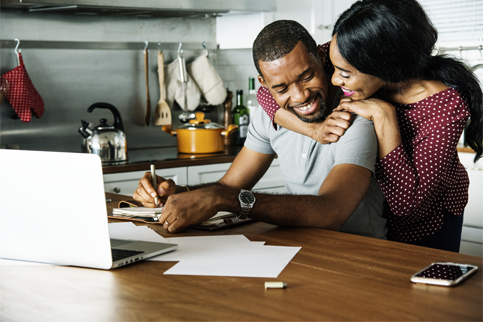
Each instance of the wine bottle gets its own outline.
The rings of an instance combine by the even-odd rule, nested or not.
[[[259,106],[256,95],[255,82],[255,78],[251,77],[249,77],[249,93],[246,98],[246,104],[249,111],[249,116],[250,120],[253,119],[253,116],[255,112]]]
[[[247,135],[249,122],[249,112],[248,108],[244,106],[243,101],[243,90],[236,90],[236,105],[233,110],[233,124],[238,125],[238,130],[234,134],[234,141],[235,145],[243,145],[245,141]]]

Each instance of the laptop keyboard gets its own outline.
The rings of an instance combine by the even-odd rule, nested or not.
[[[113,248],[112,250],[111,248],[113,261],[121,260],[125,258],[126,258],[140,254],[145,253],[142,251],[129,250],[121,249],[117,249]]]

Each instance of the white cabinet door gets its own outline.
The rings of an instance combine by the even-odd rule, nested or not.
[[[460,160],[465,167],[468,173],[470,182],[469,191],[469,199],[464,211],[463,226],[460,250],[461,253],[477,256],[483,256],[483,183],[483,162],[482,158],[477,164],[473,164],[475,153],[459,153]]]
[[[263,192],[284,193],[286,192],[284,182],[282,171],[281,171],[278,159],[274,159],[270,167],[264,175],[254,187],[253,190]]]
[[[128,172],[109,174],[104,174],[104,182],[105,192],[117,193],[131,196],[137,188],[139,180],[143,177],[146,171],[131,171],[133,172]],[[177,184],[187,184],[187,167],[178,167],[180,168],[158,169],[156,170],[156,174],[167,179],[171,179]]]
[[[218,163],[220,164],[215,164],[196,166],[192,166],[188,167],[188,185],[196,185],[204,183],[208,183],[217,181],[222,178],[232,163]]]
[[[224,175],[232,163],[220,163],[222,164],[217,164],[197,166],[188,167],[188,185],[194,185],[217,181]],[[271,192],[284,193],[285,191],[283,176],[279,166],[279,162],[276,158],[265,174],[255,186],[252,190],[263,192]]]

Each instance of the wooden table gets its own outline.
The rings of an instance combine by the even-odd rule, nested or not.
[[[204,321],[259,321],[381,320],[482,321],[483,258],[312,228],[282,228],[262,223],[252,223],[217,232],[206,232],[190,230],[174,235],[166,233],[163,228],[155,225],[148,226],[165,237],[216,234],[224,235],[243,234],[253,241],[266,241],[266,245],[299,246],[303,247],[277,279],[162,275],[175,262],[146,261],[109,271],[61,266],[0,266],[0,321],[171,321],[175,320]],[[412,274],[435,261],[450,261],[477,265],[481,269],[461,285],[454,287],[430,286],[411,283],[409,279]],[[288,285],[287,289],[264,289],[264,282],[269,280],[285,281]]]

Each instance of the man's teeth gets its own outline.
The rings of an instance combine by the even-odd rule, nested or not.
[[[315,97],[314,99],[307,103],[306,105],[298,107],[296,108],[302,111],[305,111],[309,109],[312,105],[315,100]]]

